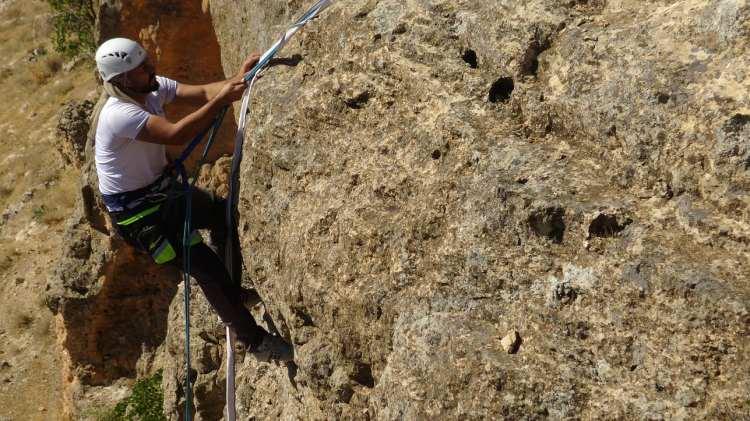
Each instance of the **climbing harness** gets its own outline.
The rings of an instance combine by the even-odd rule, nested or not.
[[[247,86],[242,98],[238,128],[235,139],[226,211],[227,235],[225,264],[233,282],[241,284],[241,269],[236,221],[239,187],[239,168],[243,158],[244,135],[251,94],[256,81],[274,57],[287,43],[291,37],[317,16],[333,2],[333,0],[320,0],[282,34],[279,40],[261,56],[256,66],[244,75],[244,80]],[[181,179],[185,197],[186,209],[183,233],[183,257],[185,332],[185,355],[186,363],[184,420],[192,421],[191,407],[193,403],[191,378],[190,349],[190,319],[189,314],[190,278],[190,248],[194,237],[191,233],[191,192],[197,177],[193,177],[193,182],[189,181],[184,162],[203,139],[206,133],[205,131],[194,138],[180,156],[170,166]],[[227,378],[226,382],[227,420],[236,421],[235,399],[234,340],[231,329],[227,326]],[[226,106],[219,114],[210,128],[210,134],[202,157],[197,167],[204,161],[227,111]],[[150,208],[148,212],[157,212]]]
[[[188,145],[179,157],[169,165],[158,180],[145,188],[130,192],[114,195],[103,195],[103,199],[114,220],[116,229],[127,241],[137,248],[148,252],[157,264],[168,263],[177,257],[176,251],[163,232],[161,225],[163,223],[162,208],[183,195],[185,202],[185,214],[182,239],[185,321],[185,352],[186,364],[185,391],[186,404],[185,409],[185,420],[191,420],[190,408],[192,404],[191,370],[190,357],[190,321],[189,300],[190,294],[191,248],[202,241],[200,235],[192,229],[192,193],[201,165],[206,159],[209,151],[214,142],[220,126],[227,111],[225,106],[214,120],[211,126],[196,136]],[[189,178],[184,163],[203,140],[207,133],[208,137],[203,153],[196,166],[195,174]]]

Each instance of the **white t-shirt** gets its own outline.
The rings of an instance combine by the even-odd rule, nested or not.
[[[150,115],[164,116],[163,106],[175,100],[178,83],[165,77],[156,76],[160,89],[147,95],[145,109],[134,104],[110,97],[101,111],[95,137],[95,160],[99,182],[99,188],[102,194],[110,195],[132,191],[145,187],[154,182],[162,173],[167,163],[165,146],[137,140],[138,135],[146,123]]]

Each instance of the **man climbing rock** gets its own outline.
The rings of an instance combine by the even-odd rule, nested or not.
[[[173,190],[174,181],[167,173],[168,164],[165,145],[184,145],[208,128],[221,109],[240,98],[245,88],[243,75],[257,63],[260,56],[254,53],[246,60],[237,76],[227,80],[199,86],[184,84],[158,75],[147,53],[137,42],[123,38],[114,38],[103,43],[96,52],[97,67],[104,84],[106,101],[100,101],[99,108],[94,111],[95,144],[95,159],[100,191],[115,228],[128,244],[151,255],[156,264],[171,264],[182,268],[182,232],[186,209],[179,187]],[[195,278],[205,295],[224,323],[234,330],[239,341],[252,350],[259,346],[267,334],[256,323],[243,304],[243,290],[233,283],[221,259],[194,233],[191,239],[191,275]],[[212,230],[217,238],[224,238],[225,224],[225,202],[198,188],[192,191],[192,228]],[[174,123],[165,118],[163,107],[171,101],[194,105],[196,110]]]

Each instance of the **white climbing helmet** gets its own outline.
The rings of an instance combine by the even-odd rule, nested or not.
[[[108,82],[114,77],[118,75],[134,69],[140,65],[147,56],[146,51],[135,41],[125,38],[113,38],[103,43],[96,51],[95,57],[99,73],[103,80]]]

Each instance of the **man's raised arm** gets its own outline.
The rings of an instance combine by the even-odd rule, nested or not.
[[[194,105],[202,105],[208,102],[216,96],[221,90],[224,85],[227,81],[221,81],[202,85],[192,85],[179,83],[176,94],[176,101]],[[253,68],[258,62],[261,56],[257,53],[252,53],[245,61],[241,67],[240,72],[234,77],[242,76]]]
[[[224,82],[220,82],[219,92],[215,95],[199,109],[181,119],[177,123],[172,123],[165,118],[157,115],[150,115],[145,125],[137,136],[137,140],[153,143],[168,145],[183,145],[191,140],[210,125],[221,108],[230,104],[241,97],[245,89],[245,84],[242,77],[237,77]]]

